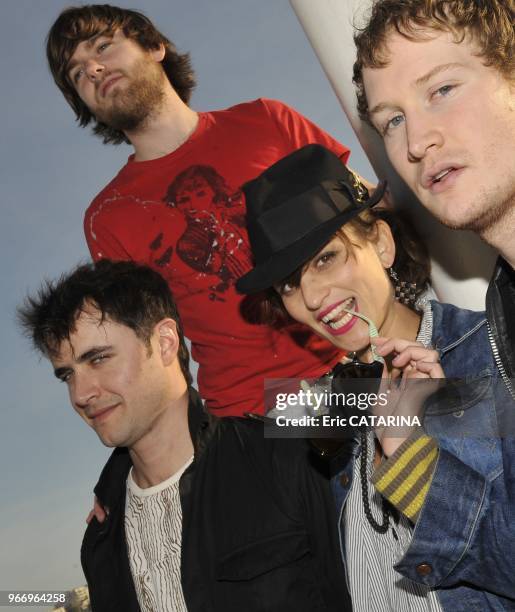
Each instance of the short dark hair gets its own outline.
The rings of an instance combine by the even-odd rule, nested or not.
[[[408,39],[417,41],[423,39],[425,29],[437,32],[450,32],[457,43],[462,42],[468,34],[477,45],[479,53],[486,65],[495,67],[509,82],[514,78],[515,59],[514,0],[375,0],[367,23],[363,28],[359,28],[354,38],[357,49],[357,58],[354,65],[353,80],[356,86],[358,112],[362,120],[372,125],[368,113],[368,104],[363,82],[363,68],[381,68],[388,64],[387,48],[388,36],[391,32],[396,32]]]
[[[192,381],[189,365],[189,352],[186,346],[179,314],[168,284],[161,275],[147,266],[128,261],[115,262],[103,258],[100,262],[81,265],[55,281],[46,281],[36,295],[27,297],[23,305],[18,308],[18,320],[37,350],[48,357],[56,356],[63,341],[68,340],[75,327],[77,318],[89,303],[100,311],[102,321],[108,318],[117,323],[127,326],[149,347],[152,329],[161,320],[170,316],[176,323],[179,340],[178,357],[181,369],[189,386]]]
[[[94,133],[102,137],[105,143],[118,144],[122,142],[129,142],[124,133],[96,120],[88,108],[78,95],[67,74],[67,66],[79,43],[90,39],[101,34],[110,34],[120,28],[125,36],[135,41],[145,50],[156,50],[162,43],[165,48],[165,56],[161,64],[168,79],[181,100],[188,104],[193,90],[196,84],[194,72],[192,68],[189,53],[180,54],[173,43],[159,31],[143,13],[105,4],[106,5],[89,5],[68,8],[61,12],[49,31],[46,42],[47,59],[54,80],[75,113],[80,126],[84,127],[95,119]]]

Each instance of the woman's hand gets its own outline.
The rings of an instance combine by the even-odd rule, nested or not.
[[[95,495],[94,500],[94,507],[89,513],[86,519],[88,525],[95,516],[98,522],[103,523],[109,513],[109,509],[102,506],[99,501]]]
[[[383,357],[391,357],[391,363],[395,370],[400,371],[400,375],[404,378],[446,378],[440,364],[439,353],[435,350],[426,348],[421,343],[400,339],[379,337],[372,340],[377,349],[377,353]]]
[[[381,416],[394,416],[396,425],[376,428],[376,434],[386,457],[391,456],[397,449],[411,434],[417,425],[415,416],[420,420],[425,400],[437,389],[439,380],[444,379],[445,375],[439,361],[439,355],[437,351],[426,348],[419,343],[402,339],[378,337],[371,340],[377,348],[377,353],[386,359],[392,366],[392,371],[388,372],[386,367],[383,375],[385,379],[382,384],[381,390],[387,393],[388,399],[386,406],[380,409]],[[398,426],[399,417],[405,417],[411,422],[415,422],[412,426]],[[434,383],[429,381],[434,378]]]

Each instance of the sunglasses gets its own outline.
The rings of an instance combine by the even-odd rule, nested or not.
[[[338,363],[327,376],[331,378],[331,392],[339,394],[347,392],[351,381],[359,380],[359,393],[373,394],[377,392],[380,385],[384,367],[384,363],[376,360],[370,363],[360,362],[354,353],[351,361],[347,363]],[[318,438],[310,438],[310,443],[319,455],[324,458],[331,459],[336,457],[347,450],[359,431],[354,428],[348,435],[344,437]],[[345,407],[345,416],[349,417],[355,415],[362,416],[369,411]],[[331,408],[331,410],[341,415],[343,410]]]

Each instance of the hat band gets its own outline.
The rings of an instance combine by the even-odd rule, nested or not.
[[[349,199],[350,194],[343,184],[337,181],[325,181],[311,189],[284,202],[280,206],[269,209],[257,218],[249,222],[249,229],[255,260],[260,261],[268,259],[270,255],[282,250],[311,233],[319,226],[341,214],[358,208],[357,203]]]

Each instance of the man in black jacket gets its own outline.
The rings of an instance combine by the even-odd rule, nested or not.
[[[58,282],[47,284],[35,298],[29,298],[20,312],[20,319],[38,349],[51,360],[56,376],[67,384],[72,405],[105,445],[115,448],[94,491],[108,514],[103,524],[94,518],[87,528],[82,547],[82,562],[94,611],[114,612],[170,610],[219,611],[351,610],[338,544],[335,509],[328,482],[312,464],[309,449],[304,440],[277,440],[264,438],[262,423],[252,419],[211,417],[205,412],[197,392],[190,386],[189,358],[176,308],[165,280],[150,268],[133,263],[104,261],[81,266]]]

